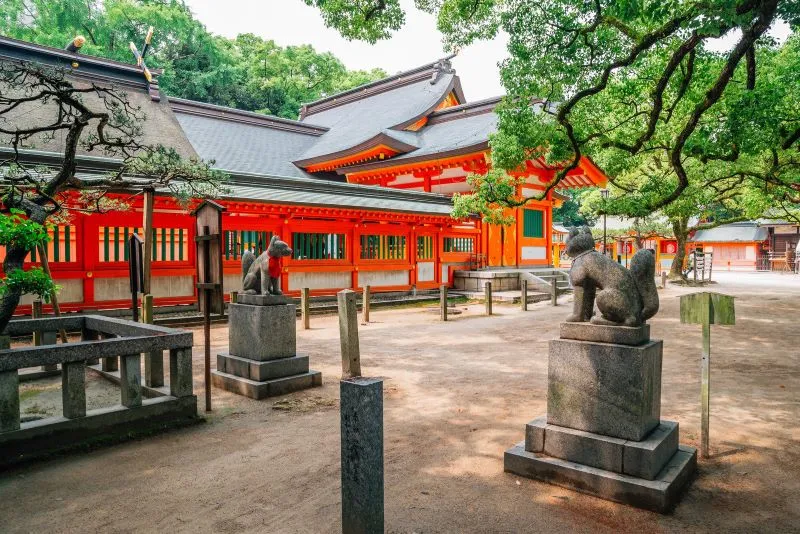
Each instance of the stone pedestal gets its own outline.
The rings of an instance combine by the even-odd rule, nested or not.
[[[284,297],[268,295],[240,295],[236,304],[229,305],[229,353],[217,354],[217,369],[212,372],[213,386],[256,399],[286,394],[294,391],[322,385],[321,372],[310,370],[308,356],[296,354],[296,307],[292,300]]]
[[[561,327],[561,339],[551,341],[549,356],[548,413],[526,425],[525,440],[505,452],[505,471],[541,480],[619,502],[661,512],[672,509],[696,469],[696,449],[678,444],[678,423],[660,420],[662,340],[649,340],[649,327],[645,325],[639,328],[604,326],[581,323],[563,323]]]

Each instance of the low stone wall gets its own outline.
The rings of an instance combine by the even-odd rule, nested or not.
[[[125,439],[166,427],[188,424],[197,421],[196,398],[193,393],[192,374],[192,333],[163,327],[94,315],[11,321],[4,334],[11,336],[26,336],[36,332],[52,336],[61,329],[82,332],[82,341],[55,345],[29,346],[0,350],[0,451],[0,468],[41,456],[103,442]],[[19,369],[57,365],[61,366],[62,382],[62,415],[24,423],[20,421]],[[116,407],[86,410],[85,376],[87,365],[94,365],[103,360],[103,369],[119,369],[120,405]],[[150,358],[163,358],[163,351],[169,351],[169,385],[163,388],[164,396],[144,400],[141,371],[141,357],[145,353],[145,371],[149,380],[154,369],[160,369],[160,381],[163,385],[163,361],[158,362]]]
[[[520,290],[519,272],[491,271],[456,271],[454,274],[454,285],[455,289],[466,291],[483,291],[486,282],[492,282],[492,291]]]

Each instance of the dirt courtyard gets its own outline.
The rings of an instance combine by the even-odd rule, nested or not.
[[[464,312],[441,324],[436,313],[420,308],[371,311],[372,324],[360,327],[363,374],[384,377],[386,531],[394,533],[473,532],[800,532],[800,276],[714,273],[720,282],[711,289],[736,296],[736,327],[712,327],[712,459],[699,461],[699,475],[674,512],[663,516],[503,473],[503,451],[523,439],[525,422],[546,413],[547,345],[572,307],[565,302],[554,308],[543,302],[522,313],[516,306],[495,305],[495,317],[483,317],[483,305],[459,306]],[[312,367],[323,372],[323,387],[275,399],[255,401],[214,389],[214,409],[204,424],[106,448],[56,458],[0,473],[0,532],[340,532],[338,379],[341,372],[336,316],[312,317],[312,329],[303,332],[298,321],[298,351],[310,354]],[[661,311],[651,322],[652,337],[664,339],[662,418],[680,422],[681,442],[699,447],[699,381],[700,327],[678,323],[678,296],[693,289],[670,286],[662,295]],[[202,412],[202,330],[195,330],[195,389]],[[213,328],[214,351],[227,349],[227,326]]]

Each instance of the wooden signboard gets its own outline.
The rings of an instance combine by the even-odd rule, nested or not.
[[[701,457],[709,458],[710,385],[710,359],[711,355],[710,340],[710,328],[711,324],[722,325],[735,325],[734,297],[718,293],[708,292],[701,292],[680,296],[680,317],[681,323],[702,325],[703,342],[701,366]]]
[[[205,200],[191,213],[196,217],[197,268],[198,305],[201,313],[205,313],[205,306],[204,289],[211,289],[210,302],[210,313],[222,315],[224,312],[222,254],[222,213],[226,208],[210,200]]]
[[[207,412],[211,412],[210,345],[210,317],[211,313],[222,315],[224,311],[223,287],[222,252],[222,214],[224,207],[210,200],[204,200],[192,213],[196,219],[197,234],[195,238],[197,246],[197,284],[200,311],[204,317],[204,361],[205,403]]]

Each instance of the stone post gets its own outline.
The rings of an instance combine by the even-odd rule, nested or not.
[[[384,476],[383,453],[383,399],[382,380],[371,378],[354,378],[340,381],[341,433],[341,489],[342,511],[342,532],[348,534],[364,533],[379,534],[384,533]]]
[[[33,342],[35,346],[48,345],[57,344],[57,332],[44,332],[39,330],[33,332]],[[43,310],[43,304],[41,300],[35,300],[32,304],[32,318],[37,319],[44,317]],[[41,367],[41,371],[57,371],[57,364],[48,364]]]
[[[557,278],[555,275],[551,283],[551,300],[552,306],[558,306],[558,287]]]
[[[369,285],[368,285],[363,288],[362,307],[363,323],[369,323],[370,321],[369,317],[370,311],[370,303],[371,289]]]
[[[492,315],[492,282],[485,282],[485,307],[487,317]]]
[[[170,349],[170,395],[177,398],[191,396],[193,393],[192,352],[191,348]]]
[[[303,328],[304,330],[310,329],[310,288],[301,288],[301,313]]]
[[[662,288],[666,289],[667,285],[667,273],[666,271],[662,271],[661,279],[662,283]]]
[[[440,317],[442,321],[448,321],[448,289],[446,285],[440,285]]]
[[[141,374],[141,355],[139,354],[120,356],[120,379],[121,401],[122,406],[129,407],[142,406]]]
[[[528,281],[523,279],[521,282],[521,311],[528,311]]]
[[[163,351],[153,351],[144,354],[145,384],[149,387],[162,387],[164,384],[164,364]],[[148,324],[153,324],[154,320],[153,311],[153,297],[150,293],[142,296],[142,322]]]
[[[20,417],[19,378],[17,369],[9,371],[0,372],[0,432],[12,431],[20,428]]]
[[[342,363],[342,372],[343,378],[357,377],[361,375],[359,339],[358,336],[358,325],[356,299],[356,294],[351,290],[346,289],[337,293],[337,299],[339,319],[341,353]]]
[[[85,361],[62,363],[62,412],[64,417],[68,419],[83,417],[86,415],[85,369]]]

